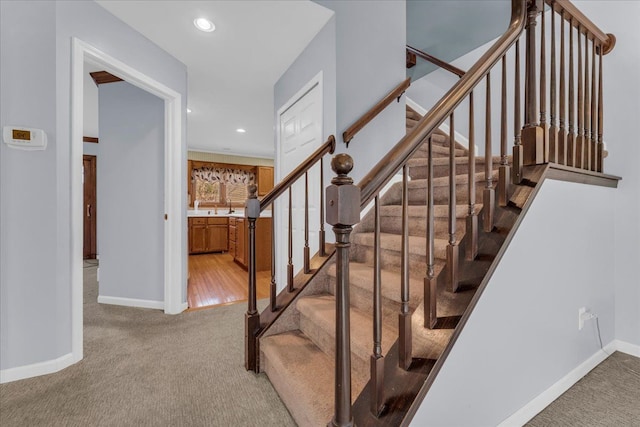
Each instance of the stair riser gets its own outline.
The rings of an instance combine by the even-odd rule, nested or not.
[[[402,203],[402,190],[400,185],[390,188],[383,198],[383,205],[398,205]],[[426,204],[427,193],[425,188],[408,188],[409,205]],[[448,186],[439,186],[434,188],[433,198],[436,205],[444,205],[448,204],[449,198],[449,190]],[[456,204],[463,204],[468,203],[468,195],[467,184],[456,184]],[[476,191],[476,200],[481,201],[484,183],[478,183]]]
[[[367,290],[356,286],[350,286],[350,298],[351,306],[363,311],[370,313],[373,313],[373,293]],[[382,298],[383,321],[387,324],[397,329],[397,317],[400,310],[400,303],[396,301],[383,297]],[[415,309],[422,299],[418,300],[409,302],[411,310]],[[335,295],[335,280],[333,280],[329,287],[329,292]]]
[[[386,233],[401,234],[402,230],[402,221],[401,217],[393,216],[381,216],[380,221],[381,232]],[[426,237],[426,218],[422,217],[409,217],[409,235]],[[439,217],[434,219],[434,232],[436,236],[445,236],[448,232],[448,219]],[[371,216],[362,221],[360,231],[365,232],[372,232],[374,229],[374,218]],[[465,218],[458,218],[456,221],[456,229],[460,230],[465,228]]]
[[[381,269],[400,271],[401,265],[401,255],[399,251],[383,249],[380,250],[381,265]],[[411,277],[418,278],[424,278],[426,270],[426,260],[425,256],[421,255],[410,254],[409,259],[409,272]],[[373,267],[373,248],[364,245],[352,244],[352,259],[366,264]],[[443,265],[445,261],[446,255],[445,251],[436,251],[435,258],[436,265]]]
[[[326,331],[318,326],[314,321],[300,312],[300,324],[299,329],[323,351],[329,356],[334,357],[335,353],[335,335]],[[356,351],[363,349],[358,349],[351,346],[351,363],[353,374],[361,378],[367,378],[369,375],[369,359],[370,355],[369,351]],[[356,394],[359,394],[359,389]]]
[[[424,165],[422,166],[411,166],[409,169],[409,176],[413,179],[428,179],[428,167]],[[433,170],[434,178],[449,176],[449,164],[445,165],[434,165]],[[469,170],[469,163],[456,164],[456,174],[459,175],[468,174]],[[476,172],[484,171],[484,163],[476,163]],[[494,164],[492,169],[497,171],[499,168],[499,164]]]

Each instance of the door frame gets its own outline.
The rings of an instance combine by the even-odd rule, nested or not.
[[[305,84],[277,110],[275,119],[276,137],[276,144],[274,164],[275,180],[275,184],[283,180],[283,164],[281,145],[280,119],[282,114],[284,113],[309,92],[317,86],[319,91],[321,115],[319,119],[320,131],[320,144],[324,143],[324,103],[323,80],[323,72],[321,69],[316,75]],[[280,272],[282,270],[278,267],[277,263],[283,261],[285,251],[281,248],[278,239],[278,235],[283,236],[282,231],[286,230],[283,218],[279,211],[280,203],[275,200],[272,212],[274,231],[273,235],[276,250],[272,257],[276,257],[276,276],[277,290],[278,292],[286,287],[286,281]]]
[[[70,153],[71,163],[71,212],[70,219],[71,241],[71,304],[72,350],[75,360],[80,360],[83,356],[83,223],[82,212],[83,198],[82,175],[83,137],[83,97],[84,61],[103,67],[107,71],[120,77],[129,83],[164,100],[164,203],[165,207],[164,236],[164,312],[168,314],[179,314],[187,308],[187,303],[182,301],[186,278],[185,257],[183,257],[184,241],[183,218],[186,214],[182,195],[182,181],[185,174],[185,164],[181,161],[184,142],[182,138],[182,128],[183,102],[181,94],[130,66],[75,37],[72,39],[71,60],[71,148]]]

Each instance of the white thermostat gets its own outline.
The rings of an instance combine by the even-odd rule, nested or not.
[[[3,129],[3,141],[10,147],[25,150],[44,150],[47,145],[47,137],[45,132],[41,129],[33,129],[24,127],[12,126],[5,126]]]

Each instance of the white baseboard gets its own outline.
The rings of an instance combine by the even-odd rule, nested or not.
[[[0,370],[0,383],[6,383],[33,377],[54,373],[59,371],[77,362],[71,352],[56,359],[8,369]]]
[[[618,340],[614,340],[612,344],[614,345],[616,351],[618,351],[640,358],[640,345],[635,345],[624,341]]]
[[[187,302],[185,302],[181,305],[180,310],[182,312],[183,312],[189,308]]]
[[[131,307],[142,308],[147,308],[164,310],[165,306],[164,301],[158,301],[137,299],[116,297],[105,296],[99,295],[97,301],[98,303]]]
[[[619,340],[615,340],[604,347],[604,351],[600,350],[588,359],[531,401],[502,422],[498,427],[504,427],[523,426],[576,383],[594,368],[607,358],[612,353],[616,351],[623,352],[640,358],[640,346],[635,345]]]

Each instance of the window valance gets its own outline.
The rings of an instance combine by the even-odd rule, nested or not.
[[[191,179],[194,180],[198,179],[207,182],[212,182],[210,183],[218,182],[234,184],[244,184],[246,185],[255,184],[256,180],[255,173],[241,169],[209,167],[206,166],[192,169],[191,175]]]

